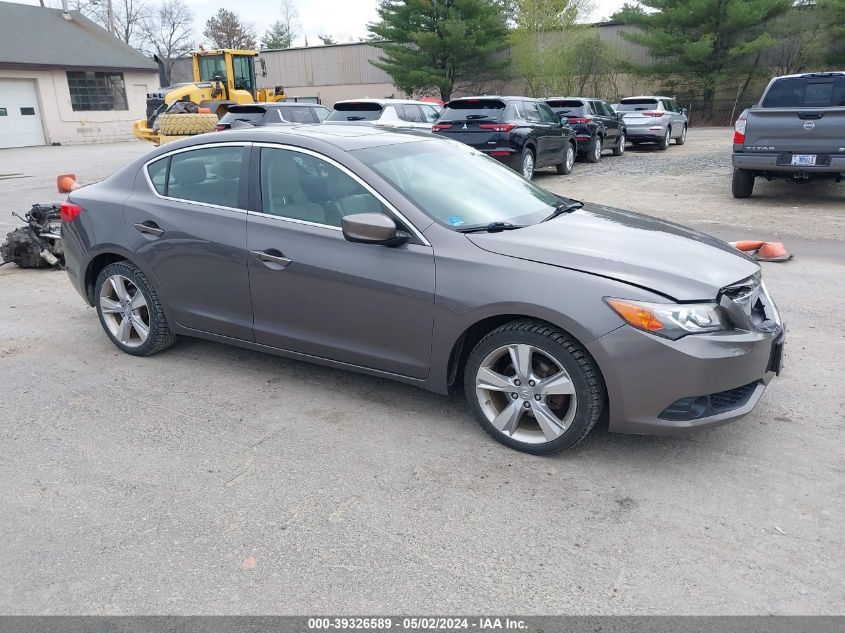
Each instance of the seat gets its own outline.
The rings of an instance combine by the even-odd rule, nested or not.
[[[169,196],[172,197],[191,200],[197,198],[199,184],[205,182],[207,177],[206,168],[204,162],[199,159],[189,159],[185,160],[173,160],[171,165],[170,174],[171,181],[167,191]]]
[[[325,205],[327,216],[334,225],[340,226],[344,216],[360,213],[372,212],[377,213],[382,211],[381,205],[377,198],[365,189],[351,177],[338,170],[332,170],[327,183],[328,196],[329,200]]]
[[[262,189],[263,207],[264,213],[323,224],[327,223],[324,209],[320,205],[312,203],[305,194],[300,184],[300,167],[292,158],[281,151],[270,151],[262,161]]]

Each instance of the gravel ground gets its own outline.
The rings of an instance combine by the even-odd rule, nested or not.
[[[167,352],[144,360],[116,352],[63,273],[0,267],[0,570],[0,614],[490,613],[553,614],[845,614],[843,442],[845,336],[839,317],[845,285],[842,233],[845,189],[762,183],[753,199],[734,202],[729,195],[728,130],[693,129],[687,145],[660,152],[642,149],[594,166],[579,163],[572,177],[540,176],[537,182],[568,195],[634,209],[702,227],[720,236],[782,236],[797,258],[786,264],[765,264],[763,272],[789,326],[785,372],[772,384],[753,413],[737,423],[681,438],[622,437],[597,430],[578,450],[546,459],[520,454],[496,444],[475,424],[463,403],[402,385],[202,341],[184,340]],[[147,149],[141,142],[114,145],[0,151],[1,171],[22,175],[0,180],[0,223],[32,201],[55,201],[54,176],[73,167],[83,180],[98,178]]]

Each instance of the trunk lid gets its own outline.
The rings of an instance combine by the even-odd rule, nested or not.
[[[433,131],[438,134],[465,144],[480,147],[497,142],[500,138],[501,132],[485,127],[481,127],[504,122],[506,105],[501,99],[470,98],[450,101],[434,126]]]

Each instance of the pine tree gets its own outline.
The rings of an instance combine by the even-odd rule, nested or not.
[[[384,51],[381,60],[372,63],[391,76],[395,85],[407,94],[417,94],[433,89],[439,91],[441,100],[448,101],[457,84],[463,81],[477,80],[479,76],[494,74],[505,66],[505,61],[494,61],[491,55],[507,47],[506,11],[503,4],[495,0],[381,0],[378,10],[380,21],[369,25],[370,31],[377,39],[372,43]]]
[[[718,89],[739,82],[756,72],[762,52],[774,45],[775,41],[767,29],[771,21],[788,10],[791,4],[790,0],[647,0],[641,0],[638,5],[627,5],[613,17],[639,29],[623,33],[623,37],[648,49],[654,59],[652,63],[637,69],[670,84],[683,83],[701,94],[705,119],[712,115],[714,102]]]
[[[829,70],[845,70],[845,0],[818,0],[818,8],[825,22],[830,41],[830,45],[826,61],[830,65]]]
[[[256,36],[252,26],[241,21],[236,14],[222,7],[216,14],[207,20],[203,34],[215,48],[238,49],[254,49],[256,45]]]

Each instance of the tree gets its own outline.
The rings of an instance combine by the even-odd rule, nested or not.
[[[318,35],[318,37],[321,41],[323,45],[328,45],[337,44],[336,40],[332,36],[327,34],[328,35]]]
[[[493,59],[493,54],[507,47],[506,13],[504,5],[495,0],[381,0],[378,9],[379,21],[368,25],[369,30],[377,39],[372,43],[383,51],[383,56],[372,64],[389,74],[395,85],[407,94],[419,94],[433,90],[439,91],[441,100],[448,101],[457,85],[497,72],[505,66],[506,61]]]
[[[174,62],[178,58],[187,54],[194,47],[193,15],[184,0],[163,0],[163,2],[153,9],[141,25],[142,46],[145,52],[157,56],[164,64],[167,83],[169,83]]]
[[[217,13],[207,20],[203,34],[215,48],[236,49],[255,49],[257,45],[257,40],[254,28],[250,24],[242,22],[237,14],[224,8],[220,8]]]
[[[109,12],[107,0],[70,0],[69,7],[73,10],[78,11],[107,30],[113,31],[114,35],[126,43],[133,46],[141,46],[141,25],[149,16],[151,8],[144,0],[112,0],[111,25],[109,21]]]
[[[780,75],[793,74],[816,68],[821,64],[829,48],[824,33],[824,25],[816,2],[812,0],[801,0],[794,5],[784,14],[771,22],[771,33],[776,42],[775,46],[767,52],[765,57],[766,65],[771,67],[773,74]]]
[[[298,12],[293,0],[282,0],[280,11],[280,16],[265,33],[262,39],[262,48],[269,49],[281,49],[290,48],[297,35]]]
[[[845,67],[845,0],[818,0],[818,9],[826,25],[827,37],[830,44],[825,60],[829,64],[831,70],[838,70]]]
[[[760,53],[773,46],[776,42],[768,30],[773,19],[785,13],[790,8],[791,0],[699,0],[692,2],[685,0],[642,0],[636,5],[627,4],[614,17],[638,29],[621,33],[624,38],[648,48],[654,60],[651,64],[634,68],[644,73],[661,79],[670,86],[681,84],[701,95],[705,120],[711,118],[717,91],[759,73]]]

